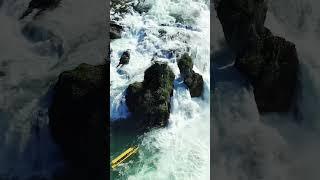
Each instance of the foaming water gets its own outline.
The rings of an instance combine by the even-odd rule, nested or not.
[[[1,23],[0,44],[0,124],[0,179],[8,177],[22,179],[29,178],[30,176],[47,177],[51,177],[54,171],[63,167],[63,163],[61,155],[58,148],[52,141],[48,126],[48,109],[51,99],[51,89],[60,72],[65,70],[69,70],[84,62],[95,64],[103,62],[105,43],[101,37],[105,36],[104,28],[105,20],[104,18],[105,8],[101,7],[99,3],[89,3],[96,11],[92,13],[93,8],[88,8],[86,1],[78,1],[75,3],[71,1],[62,1],[61,6],[54,10],[45,12],[35,20],[32,19],[33,14],[23,20],[19,21],[18,18],[28,6],[29,0],[17,1],[3,0],[0,6],[0,19]],[[27,24],[33,28],[33,32],[23,31]],[[36,40],[40,37],[48,37],[48,39]]]
[[[210,179],[210,91],[210,14],[208,2],[204,1],[181,0],[175,1],[168,0],[154,1],[150,0],[144,2],[146,6],[150,7],[148,11],[142,14],[132,11],[118,21],[121,24],[126,28],[122,34],[122,38],[111,42],[111,47],[112,51],[111,56],[110,73],[111,84],[110,91],[111,120],[115,120],[129,116],[125,102],[124,93],[128,85],[136,81],[143,82],[144,71],[152,64],[151,60],[156,53],[156,60],[160,61],[167,62],[175,74],[174,90],[171,102],[171,110],[168,127],[160,129],[153,130],[139,137],[137,141],[140,147],[139,154],[135,159],[121,166],[112,177],[115,179],[137,179],[141,180],[148,179],[164,180],[171,179],[186,179],[195,180]],[[177,60],[175,54],[179,54],[187,52],[193,57],[194,66],[194,70],[202,75],[204,80],[204,92],[202,97],[198,98],[191,98],[190,94],[180,77],[180,73],[177,64]],[[128,49],[131,51],[130,63],[119,69],[116,68],[122,53]],[[114,157],[124,150],[125,146],[111,153],[111,158]],[[167,32],[161,35],[161,31]]]

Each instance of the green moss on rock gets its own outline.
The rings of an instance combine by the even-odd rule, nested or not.
[[[192,70],[193,68],[193,62],[191,57],[186,53],[181,56],[181,57],[178,61],[178,65],[180,72],[181,76],[184,80],[184,82],[187,86],[189,89],[191,97],[198,97],[202,95],[203,89],[203,84],[204,84],[202,76],[200,74],[196,73]]]
[[[143,82],[136,82],[128,86],[126,96],[126,103],[130,112],[132,112],[133,117],[140,129],[147,129],[157,127],[167,126],[170,112],[170,98],[172,95],[173,90],[174,74],[170,68],[166,63],[157,62],[145,71],[144,80]]]

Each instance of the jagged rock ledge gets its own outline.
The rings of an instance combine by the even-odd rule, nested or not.
[[[193,71],[193,62],[191,57],[186,53],[182,55],[182,56],[178,61],[178,65],[180,72],[181,75],[184,80],[184,82],[187,86],[189,89],[191,97],[198,97],[202,95],[204,82],[203,83],[203,79],[201,75]]]
[[[264,25],[268,8],[266,0],[218,0],[215,5],[218,17],[222,25],[226,41],[236,56],[235,66],[244,74],[248,77],[254,89],[255,100],[260,113],[269,112],[287,112],[296,105],[294,101],[298,79],[299,66],[299,62],[296,49],[294,44],[280,37],[274,36]]]
[[[121,34],[123,30],[123,27],[122,26],[117,24],[116,22],[112,21],[110,21],[110,33],[109,31],[110,39],[112,40],[121,38]]]
[[[70,177],[70,179],[91,179],[96,180],[101,179],[105,179],[109,176],[106,169],[108,160],[107,149],[109,146],[106,141],[108,116],[106,110],[108,106],[107,97],[107,80],[106,65],[102,65],[94,66],[86,64],[82,64],[73,70],[67,71],[60,74],[58,81],[55,85],[53,99],[49,112],[49,124],[52,135],[56,143],[60,146],[67,163],[70,164],[71,169],[66,176]]]

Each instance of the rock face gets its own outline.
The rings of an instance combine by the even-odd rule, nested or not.
[[[225,38],[229,45],[233,50],[237,54],[241,54],[246,48],[250,42],[259,36],[264,30],[264,23],[266,18],[267,8],[267,4],[266,0],[220,0],[216,6],[216,11],[224,32]]]
[[[121,33],[123,29],[123,27],[119,25],[112,21],[110,23],[110,39],[113,40],[113,39],[117,39],[121,38]]]
[[[145,71],[144,76],[144,82],[137,82],[130,84],[127,90],[126,99],[126,103],[130,112],[132,112],[133,118],[137,122],[138,128],[145,129],[156,127],[163,127],[167,125],[170,112],[170,98],[172,95],[173,90],[174,74],[168,65],[164,63],[159,62],[155,62],[152,66]]]
[[[102,179],[107,178],[107,152],[108,147],[106,143],[107,127],[108,116],[106,112],[108,107],[107,98],[107,94],[106,65],[93,66],[86,64],[81,64],[74,70],[63,72],[59,77],[59,79],[54,88],[55,92],[52,104],[49,110],[49,124],[53,138],[61,148],[65,158],[70,164],[71,170],[68,175],[73,179]]]
[[[178,61],[178,65],[181,75],[184,80],[184,82],[187,86],[189,89],[191,97],[198,97],[202,95],[203,89],[203,79],[201,75],[197,73],[196,73],[192,70],[193,66],[192,58],[187,54],[186,53],[182,55],[182,56]]]
[[[251,82],[254,88],[255,99],[260,112],[285,112],[289,110],[292,105],[297,84],[298,68],[299,64],[296,50],[294,44],[280,37],[275,36],[264,26],[267,10],[267,4],[266,0],[222,0],[216,5],[217,15],[222,25],[226,40],[228,44],[235,53],[236,57],[236,61],[235,65],[242,73],[246,75]]]

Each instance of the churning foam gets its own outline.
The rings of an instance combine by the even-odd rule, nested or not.
[[[148,179],[165,180],[172,179],[197,180],[209,179],[210,169],[210,13],[208,1],[177,0],[179,1],[167,0],[156,1],[148,0],[143,3],[150,6],[149,11],[142,14],[139,14],[133,11],[127,14],[117,22],[124,25],[125,29],[122,34],[122,38],[112,41],[111,46],[112,51],[111,58],[110,72],[111,84],[111,99],[110,103],[111,109],[111,119],[114,120],[125,117],[129,115],[125,104],[124,93],[129,84],[138,81],[143,81],[144,71],[152,65],[151,60],[154,54],[158,53],[159,57],[156,60],[167,62],[172,69],[176,77],[174,84],[174,92],[171,101],[171,110],[168,128],[153,130],[143,135],[140,145],[140,151],[138,160],[134,164],[130,164],[119,172],[123,178],[132,180],[137,179],[141,180]],[[174,50],[179,53],[188,52],[191,54],[194,64],[194,70],[202,75],[204,80],[204,92],[202,97],[192,99],[188,90],[181,80],[176,58],[170,56],[170,50]],[[131,49],[130,64],[123,66],[120,71],[115,68],[123,51]],[[159,32],[160,29],[167,31],[165,36],[161,38]]]

